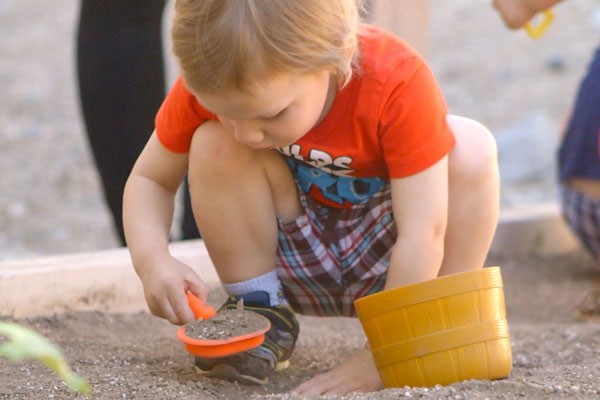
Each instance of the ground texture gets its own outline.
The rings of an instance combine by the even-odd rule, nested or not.
[[[289,368],[275,373],[267,386],[248,386],[202,377],[195,373],[192,359],[175,336],[175,327],[146,313],[130,314],[109,314],[93,312],[68,314],[18,321],[34,328],[61,346],[74,369],[90,381],[95,399],[294,399],[288,391],[314,374],[329,369],[363,345],[364,337],[356,320],[343,318],[301,318],[301,335]],[[410,398],[438,399],[517,398],[539,399],[556,398],[598,398],[600,394],[600,320],[578,318],[577,302],[589,292],[600,278],[600,269],[585,255],[578,252],[558,257],[526,257],[519,259],[491,259],[488,264],[502,266],[513,357],[513,369],[509,378],[496,381],[468,381],[444,387],[387,389],[376,393],[329,397],[333,399],[387,399]],[[43,367],[33,362],[14,365],[0,359],[0,398],[38,400],[53,398],[78,398]],[[223,296],[215,292],[213,302],[218,302]]]

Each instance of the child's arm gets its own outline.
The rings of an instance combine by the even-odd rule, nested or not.
[[[398,237],[392,253],[386,284],[386,289],[432,279],[438,275],[444,252],[444,242],[448,209],[448,158],[447,156],[429,168],[417,174],[401,179],[392,179],[392,197],[393,211],[398,231]]]
[[[178,188],[187,170],[187,155],[174,154],[163,147],[154,133],[139,157],[126,184],[124,192],[124,201],[123,216],[126,239],[134,267],[143,284],[145,296],[150,310],[153,314],[166,319],[175,324],[182,324],[193,320],[193,314],[187,303],[185,292],[189,290],[203,299],[206,299],[207,290],[205,285],[191,268],[175,259],[170,254],[168,248],[169,237],[174,209],[174,198]]]
[[[521,28],[539,12],[543,11],[553,6],[563,0],[493,0],[493,4],[507,26],[512,29],[517,29]]]

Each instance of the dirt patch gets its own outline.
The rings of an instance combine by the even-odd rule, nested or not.
[[[185,325],[185,333],[189,338],[204,340],[225,340],[262,331],[269,325],[268,319],[260,314],[240,308],[238,309],[225,310],[206,320],[201,319]]]
[[[176,327],[147,313],[115,314],[92,312],[73,312],[68,314],[19,321],[44,334],[64,349],[66,357],[77,372],[90,380],[95,399],[293,399],[287,391],[315,374],[329,369],[361,347],[365,341],[358,320],[347,318],[331,318],[299,317],[301,334],[289,368],[276,372],[266,386],[248,386],[200,376],[194,371],[193,360],[176,337]],[[513,369],[510,378],[496,381],[468,381],[444,387],[388,389],[376,393],[326,397],[330,399],[388,399],[411,398],[433,399],[524,398],[532,399],[563,398],[595,398],[600,395],[600,320],[591,317],[582,322],[578,317],[577,303],[599,284],[600,269],[585,253],[577,252],[557,257],[530,256],[519,259],[490,258],[488,265],[501,265],[504,283],[513,355]],[[62,383],[36,362],[28,362],[15,365],[0,359],[0,399],[19,399],[38,400],[51,398],[70,399],[84,398],[71,394]],[[226,299],[221,292],[211,293],[210,303],[219,304]]]

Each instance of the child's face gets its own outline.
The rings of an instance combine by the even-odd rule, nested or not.
[[[335,79],[328,70],[307,74],[281,74],[263,83],[257,92],[250,95],[234,92],[221,95],[195,93],[197,100],[208,110],[216,114],[221,122],[234,136],[236,140],[254,149],[270,149],[288,146],[304,135],[322,120],[329,110],[334,99],[336,88]]]

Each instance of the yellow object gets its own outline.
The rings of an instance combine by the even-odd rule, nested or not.
[[[423,386],[445,385],[469,379],[497,379],[507,377],[511,372],[512,358],[505,306],[502,279],[499,267],[490,267],[479,270],[444,276],[428,281],[388,290],[364,297],[355,301],[356,310],[370,345],[384,387]]]
[[[536,39],[542,36],[554,19],[554,14],[550,9],[543,11],[543,18],[539,25],[534,27],[529,21],[525,26],[525,30],[532,38]]]

